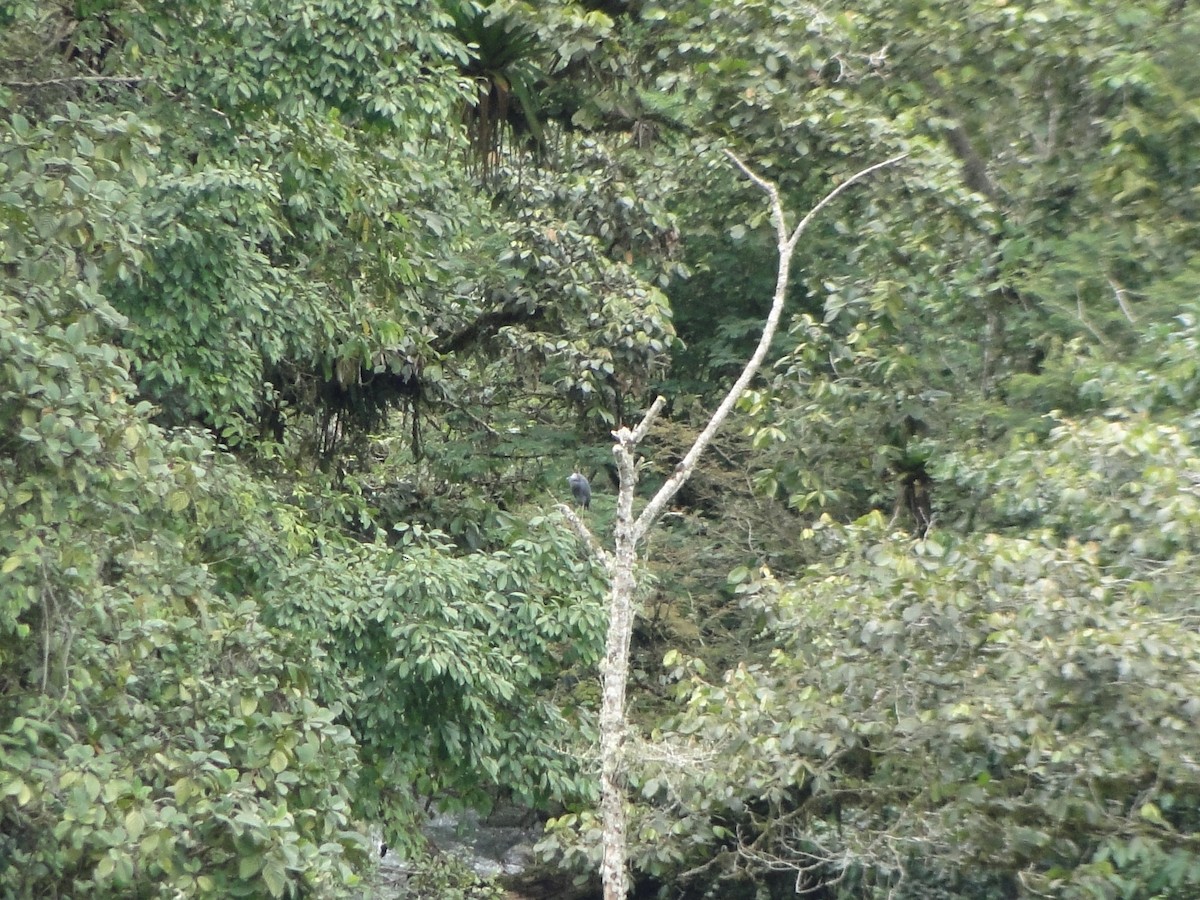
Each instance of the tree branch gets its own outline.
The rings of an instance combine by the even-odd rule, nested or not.
[[[636,445],[643,439],[663,408],[666,402],[666,398],[659,395],[644,416],[641,422],[634,430],[630,436],[632,442]],[[613,432],[613,436],[619,441],[622,440],[617,432]]]
[[[786,228],[786,220],[778,187],[754,172],[735,154],[726,150],[727,155],[748,178],[767,194],[771,205],[771,215],[776,231],[779,260],[777,279],[772,304],[758,345],[740,375],[674,472],[642,512],[634,526],[635,539],[641,539],[689,477],[699,458],[763,363],[781,317],[789,283],[791,258],[799,239],[818,213],[851,186],[876,171],[901,161],[908,154],[900,154],[861,170],[833,189],[804,216],[789,235]]]
[[[1107,277],[1108,283],[1113,292],[1119,307],[1126,318],[1132,324],[1136,324],[1136,319],[1132,313],[1125,300],[1126,290],[1117,282],[1111,277]]]
[[[742,372],[676,469],[634,521],[633,514],[634,490],[637,482],[636,449],[665,405],[665,399],[659,395],[634,430],[624,425],[613,432],[613,451],[619,473],[613,554],[606,554],[571,509],[560,507],[583,540],[606,565],[609,575],[609,616],[605,657],[601,665],[602,693],[600,716],[600,817],[602,825],[602,855],[600,870],[605,900],[626,900],[629,884],[627,849],[626,772],[625,745],[628,728],[625,705],[630,645],[635,613],[637,546],[690,475],[704,450],[763,363],[782,314],[789,282],[791,257],[799,239],[816,214],[850,186],[876,170],[900,161],[901,155],[863,169],[829,192],[789,233],[778,186],[758,175],[733,153],[727,154],[737,167],[769,197],[780,260],[773,300],[758,346]]]
[[[609,574],[613,572],[613,560],[611,555],[603,548],[587,526],[571,507],[566,504],[557,504],[556,507],[566,518],[593,556],[600,560]]]
[[[4,87],[33,88],[64,84],[81,83],[109,83],[136,84],[148,80],[145,76],[74,76],[36,81],[15,81],[5,80],[0,82]]]
[[[540,307],[530,311],[523,309],[498,309],[483,313],[473,321],[445,339],[439,339],[432,342],[433,349],[440,354],[451,354],[459,352],[475,343],[493,336],[504,326],[539,321],[544,315],[544,311]]]
[[[895,164],[908,157],[908,153],[902,153],[861,170],[833,189],[805,215],[789,238],[789,243],[794,246],[815,216],[842,193],[854,184],[878,170]]]

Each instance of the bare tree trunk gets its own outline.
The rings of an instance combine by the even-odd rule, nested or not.
[[[616,441],[613,448],[620,476],[613,554],[605,551],[574,511],[565,506],[559,507],[585,543],[604,564],[609,575],[609,624],[602,673],[603,689],[600,719],[601,785],[600,809],[603,833],[603,854],[601,869],[605,900],[625,900],[628,890],[625,739],[627,730],[625,703],[630,643],[634,619],[635,569],[638,545],[694,470],[699,458],[761,366],[781,318],[790,277],[790,261],[799,239],[818,212],[846,189],[869,174],[904,159],[905,153],[862,170],[829,192],[789,233],[778,187],[754,173],[739,157],[726,151],[731,161],[769,197],[779,256],[779,267],[773,301],[760,341],[750,360],[676,469],[635,520],[633,511],[637,447],[665,405],[660,395],[634,430],[624,426],[612,433]]]

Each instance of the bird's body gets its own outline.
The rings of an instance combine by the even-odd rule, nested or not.
[[[568,479],[573,498],[578,505],[585,509],[590,509],[591,492],[590,485],[586,477],[576,471],[570,475]]]

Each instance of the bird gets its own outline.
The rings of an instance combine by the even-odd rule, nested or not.
[[[590,509],[591,491],[590,485],[586,477],[576,471],[570,475],[568,480],[574,500],[580,506],[585,509]]]

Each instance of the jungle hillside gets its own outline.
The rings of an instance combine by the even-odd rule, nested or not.
[[[632,898],[759,900],[1195,900],[1200,880],[1200,7],[1174,0],[0,0],[0,896],[19,898],[598,898],[601,887],[601,693],[612,571],[568,520],[576,516],[604,548],[623,540],[620,479],[637,469],[634,515],[687,464],[690,477],[638,545],[620,777]],[[517,809],[538,831],[524,878],[484,878],[429,846],[433,816],[482,816]],[[773,211],[753,175],[776,187],[790,226],[832,194],[797,241],[765,361],[698,462],[686,455],[763,337],[781,262]],[[650,410],[657,416],[630,463],[612,445]],[[381,894],[382,844],[409,876]]]

